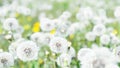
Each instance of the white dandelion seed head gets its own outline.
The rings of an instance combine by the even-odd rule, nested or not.
[[[17,57],[21,60],[25,62],[28,61],[36,60],[38,57],[38,53],[39,49],[36,44],[37,43],[35,43],[32,41],[27,41],[20,43],[18,47],[17,46],[16,54],[17,52]]]
[[[48,45],[49,45],[50,42],[53,37],[54,39],[54,35],[53,35],[49,33],[44,33],[43,36],[43,44]]]
[[[112,44],[116,45],[120,43],[120,39],[116,36],[112,34],[111,35],[111,44]]]
[[[58,18],[65,21],[69,18],[71,17],[71,13],[68,11],[64,11],[63,14]]]
[[[41,18],[40,23],[41,21],[40,25],[41,23],[41,29],[44,31],[50,31],[55,28],[55,26],[52,20],[51,20],[47,18]]]
[[[76,14],[76,18],[79,20],[83,20],[87,19],[87,20],[92,18],[94,15],[93,14],[93,10],[89,7],[82,7],[78,10],[80,11]]]
[[[93,60],[96,59],[96,55],[95,54],[91,49],[87,48],[83,48],[79,50],[78,53],[77,57],[79,61],[80,59],[82,65],[83,62],[84,63],[88,62]],[[88,61],[88,60],[89,60],[90,61]]]
[[[18,33],[14,33],[13,36],[14,40],[18,40],[18,39],[22,38],[22,35]]]
[[[49,44],[50,49],[54,52],[57,53],[62,53],[66,52],[69,44],[67,40],[63,38],[59,37],[55,37],[52,39],[51,40]]]
[[[13,30],[17,29],[19,25],[17,19],[13,18],[8,18],[4,21],[3,26],[3,28],[6,30]]]
[[[96,38],[96,34],[93,32],[88,32],[87,34],[86,32],[85,38],[89,41],[95,41]]]
[[[1,52],[0,55],[0,68],[9,68],[9,67],[14,65],[14,59],[12,55],[13,54],[11,54],[7,52]]]
[[[15,31],[17,33],[21,34],[25,31],[24,30],[22,26],[18,26],[17,30],[16,28]]]
[[[8,49],[11,54],[13,55],[14,59],[17,59],[16,50],[19,44],[25,41],[25,39],[21,38],[19,39],[14,42],[10,44]]]
[[[70,28],[69,26],[67,32],[70,36],[70,34],[74,34],[75,32],[79,30],[79,25],[81,24],[77,23],[74,23],[70,25]]]
[[[40,48],[41,47],[46,44],[45,41],[46,43],[45,38],[45,36],[43,32],[35,32],[37,33],[33,33],[30,37],[31,40],[37,43],[37,46],[38,44]]]
[[[56,61],[58,65],[62,67],[66,67],[70,65],[71,62],[71,58],[69,54],[64,53],[62,54],[58,57]]]
[[[106,28],[105,25],[101,24],[96,24],[93,28],[93,32],[98,36],[102,35],[106,32]]]
[[[101,36],[100,37],[100,43],[104,45],[108,45],[110,42],[110,36],[105,34]]]
[[[120,6],[117,6],[114,11],[114,15],[116,18],[120,18],[120,12],[119,14],[120,10]]]
[[[82,67],[89,67],[89,68],[106,68],[109,64],[114,64],[117,63],[117,60],[115,58],[114,54],[107,48],[106,47],[95,47],[96,48],[90,49],[94,53],[94,56],[92,56],[88,59],[88,57],[83,56],[85,59],[87,59],[87,60],[81,60]],[[85,53],[86,54],[86,56],[90,56],[90,54],[89,54],[91,52]],[[88,50],[88,49],[85,49]],[[85,54],[83,53],[83,54]],[[79,54],[79,53],[78,53]],[[79,57],[80,58],[80,57]],[[92,59],[92,60],[91,60]]]
[[[56,36],[65,37],[69,35],[67,32],[68,28],[68,25],[66,24],[62,24],[58,26],[55,34]]]

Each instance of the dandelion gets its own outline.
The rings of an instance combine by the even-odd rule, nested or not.
[[[120,12],[119,14],[120,10],[120,6],[117,6],[114,11],[114,15],[116,18],[120,18]]]
[[[21,60],[25,62],[28,61],[37,60],[38,56],[38,53],[39,49],[36,44],[37,43],[35,43],[32,41],[27,41],[20,43],[18,47],[17,46],[16,54],[17,52],[17,57]]]
[[[110,36],[108,35],[102,35],[100,38],[100,43],[104,45],[108,45],[110,42]]]
[[[87,34],[86,32],[85,38],[89,41],[95,41],[96,37],[96,36],[94,32],[88,32]]]
[[[14,59],[17,59],[17,55],[16,52],[17,48],[19,45],[21,43],[25,41],[25,39],[21,38],[19,39],[18,39],[10,44],[8,49],[11,54],[13,55]]]
[[[14,59],[12,55],[10,53],[6,52],[1,52],[0,55],[0,68],[9,68],[9,67],[14,65]]]
[[[102,24],[98,24],[93,27],[93,32],[98,36],[99,36],[105,33],[106,32],[106,28],[105,25]]]
[[[57,53],[61,53],[66,52],[69,44],[67,40],[63,38],[59,37],[55,37],[52,39],[51,40],[49,44],[50,49],[54,52]]]
[[[50,31],[55,28],[54,23],[53,24],[52,20],[45,18],[44,18],[40,20],[41,24],[40,22],[41,26],[41,30],[46,31]]]
[[[3,24],[3,28],[6,30],[13,30],[17,29],[19,25],[17,19],[13,18],[7,18]]]
[[[56,61],[58,65],[62,67],[62,68],[69,67],[69,66],[71,62],[71,56],[70,58],[69,54],[64,54],[66,53],[62,54],[58,57]]]
[[[116,61],[114,54],[113,56],[112,52],[110,52],[110,50],[108,48],[104,47],[98,47],[91,49],[91,52],[89,51],[86,55],[86,56],[90,56],[90,52],[91,54],[93,51],[94,55],[93,57],[92,55],[90,59],[88,59],[88,57],[83,56],[85,57],[83,58],[88,60],[81,60],[81,63],[83,68],[87,67],[92,68],[105,68],[109,67],[107,66],[111,64],[115,65],[117,63],[117,59]],[[90,50],[89,48],[86,50]],[[81,53],[80,51],[79,55]],[[79,56],[78,58],[80,58]]]

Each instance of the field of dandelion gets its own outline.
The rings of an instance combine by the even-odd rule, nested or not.
[[[120,0],[0,0],[0,68],[120,68],[120,14]]]

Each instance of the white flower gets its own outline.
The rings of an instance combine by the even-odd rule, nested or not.
[[[56,32],[55,36],[56,35],[57,36],[64,37],[68,36],[67,29],[68,31],[68,25],[66,24],[62,24],[58,26]]]
[[[40,20],[41,24],[40,22],[41,26],[41,29],[44,31],[50,31],[55,28],[55,26],[53,22],[51,22],[53,21],[47,18],[43,18]]]
[[[49,45],[50,42],[53,37],[54,39],[54,35],[53,35],[49,33],[43,33],[43,44],[48,45]]]
[[[116,45],[120,43],[120,39],[116,36],[112,34],[111,35],[111,44],[112,44]]]
[[[77,55],[78,60],[80,60],[82,65],[83,62],[86,63],[88,59],[90,61],[91,59],[91,61],[96,58],[95,54],[92,50],[92,49],[87,48],[83,48],[78,51],[78,57]]]
[[[38,32],[34,33],[30,36],[30,38],[31,40],[38,43],[39,42],[41,42],[43,34],[44,33]]]
[[[93,32],[98,36],[99,36],[105,33],[106,32],[106,28],[105,25],[102,24],[98,24],[93,27]]]
[[[32,41],[25,41],[21,43],[20,43],[18,47],[17,46],[16,54],[17,52],[17,57],[21,60],[25,62],[28,61],[36,60],[38,57],[38,52],[39,50],[36,44],[37,43],[35,43]]]
[[[55,37],[52,39],[51,40],[49,44],[51,50],[56,53],[61,53],[66,52],[69,44],[67,40],[63,38],[59,37]]]
[[[14,42],[13,42],[10,44],[8,49],[11,54],[13,55],[14,59],[17,59],[16,50],[19,44],[25,41],[25,39],[21,39],[23,38],[19,39]]]
[[[69,26],[67,32],[70,36],[70,34],[74,34],[78,29],[79,31],[80,23],[74,23],[70,25],[70,28]]]
[[[103,34],[105,35],[100,36],[100,43],[104,45],[108,45],[110,42],[110,36],[108,35]]]
[[[13,30],[17,29],[19,25],[17,19],[13,18],[7,18],[3,24],[3,28],[6,30]]]
[[[14,59],[12,55],[10,53],[6,52],[1,52],[0,55],[0,68],[9,68],[9,67],[14,65]]]
[[[93,32],[88,32],[85,36],[85,38],[89,41],[95,41],[96,37],[96,34]]]
[[[58,57],[56,61],[57,61],[57,64],[63,68],[65,67],[69,67],[69,66],[71,62],[71,58],[69,54],[66,54],[64,53],[62,54]]]
[[[18,40],[18,39],[22,38],[22,35],[18,33],[17,33],[13,34],[13,36],[14,40]]]
[[[64,20],[64,21],[71,17],[71,13],[68,11],[64,11],[62,15],[61,15],[59,19]]]
[[[89,53],[92,53],[93,51],[94,55],[95,56],[91,56],[92,57],[88,59],[88,57],[82,56],[85,57],[83,58],[88,60],[85,60],[81,60],[82,68],[88,68],[86,67],[93,68],[107,68],[109,64],[110,65],[113,64],[113,65],[117,63],[117,62],[116,58],[112,52],[109,52],[111,51],[107,48],[105,47],[98,47],[91,49],[87,49],[87,50],[91,50],[91,52],[89,51],[89,52],[85,52],[87,53],[86,56],[90,56],[91,55]],[[79,57],[78,57],[79,59],[81,58]],[[80,53],[81,53],[81,52],[80,51]],[[84,54],[84,53],[83,52],[83,54]]]
[[[114,11],[114,15],[116,18],[120,18],[120,12],[119,14],[120,10],[120,6],[117,6]]]
[[[93,12],[91,8],[89,7],[81,7],[78,13],[76,14],[76,18],[79,20],[83,20],[87,19],[87,20],[92,18],[93,16]]]

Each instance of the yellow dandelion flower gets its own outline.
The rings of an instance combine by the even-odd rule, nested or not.
[[[39,64],[43,64],[45,62],[41,59],[39,59]]]
[[[39,32],[40,30],[40,23],[39,22],[35,22],[32,29],[33,32]]]
[[[113,30],[113,32],[112,33],[116,35],[117,33],[118,35],[118,31],[117,30]]]
[[[55,34],[56,30],[57,29],[54,29],[50,31],[50,34]]]
[[[68,38],[73,39],[74,38],[74,34],[72,34],[68,36],[70,37]]]

